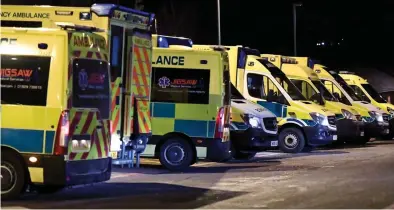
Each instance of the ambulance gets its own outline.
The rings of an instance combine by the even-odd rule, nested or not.
[[[13,26],[36,28],[57,28],[57,24],[61,23],[73,27],[73,25],[82,25],[93,28],[99,28],[103,30],[97,33],[104,36],[105,40],[102,44],[106,45],[110,52],[101,54],[106,59],[110,62],[111,94],[111,103],[110,130],[112,138],[110,147],[113,163],[118,165],[129,164],[133,161],[130,152],[125,152],[131,148],[143,149],[151,137],[151,124],[149,112],[150,94],[150,82],[152,47],[150,30],[154,20],[154,14],[144,12],[112,4],[95,4],[90,7],[70,7],[48,6],[27,6],[1,5],[2,23],[3,26]],[[86,38],[74,41],[77,42],[88,44],[89,40]],[[97,56],[100,54],[94,53],[88,55],[88,57]],[[81,56],[76,52],[75,57]]]
[[[353,73],[343,71],[338,73],[346,82],[350,87],[354,89],[355,92],[362,100],[372,104],[387,113],[383,115],[384,121],[389,121],[390,127],[390,131],[382,136],[385,139],[393,139],[394,135],[394,105],[389,103],[369,84],[367,80]]]
[[[230,148],[230,106],[231,101],[227,53],[220,49],[209,51],[193,50],[188,39],[163,36],[159,36],[153,36],[153,55],[151,103],[151,114],[153,135],[149,142],[145,151],[141,156],[159,158],[161,164],[170,170],[177,171],[184,170],[201,159],[206,159],[214,161],[226,161],[231,157]]]
[[[320,64],[314,64],[314,70],[317,74],[322,82],[331,93],[341,102],[345,104],[352,105],[361,115],[361,117],[365,124],[365,135],[374,138],[384,135],[388,132],[388,127],[389,125],[387,121],[385,123],[383,115],[386,115],[386,113],[369,103],[361,100],[355,93],[353,89],[349,87],[342,77],[335,72],[330,70],[326,67]]]
[[[230,79],[235,88],[247,99],[262,106],[276,114],[279,128],[279,147],[282,151],[290,153],[297,153],[303,151],[309,151],[317,146],[330,144],[337,139],[335,119],[335,114],[325,109],[319,105],[309,102],[280,69],[268,61],[261,58],[258,50],[245,47],[239,45],[237,46],[228,46],[228,50],[230,67]]]
[[[251,159],[258,152],[278,148],[278,129],[276,116],[269,110],[255,103],[249,101],[237,90],[233,84],[230,84],[231,100],[231,122],[230,131],[232,151],[232,156],[236,159]],[[193,49],[196,49],[206,51],[212,51],[220,46],[200,45],[193,45]],[[226,50],[228,49],[224,48],[222,49]]]
[[[351,106],[342,103],[329,92],[320,80],[316,73],[313,70],[313,65],[310,65],[309,58],[307,57],[290,57],[275,55],[270,55],[266,54],[262,57],[271,58],[275,58],[277,62],[283,59],[290,59],[291,64],[286,63],[278,66],[284,72],[307,99],[323,106],[336,114],[336,119],[338,138],[337,143],[352,142],[363,144],[367,143],[370,138],[364,134],[364,123],[362,122],[361,115]]]
[[[13,199],[18,197],[26,191],[27,187],[45,193],[55,192],[67,186],[96,183],[109,180],[111,175],[111,159],[109,155],[111,105],[109,65],[104,55],[109,52],[103,37],[94,33],[97,29],[78,25],[71,27],[59,24],[57,28],[50,29],[40,28],[2,27],[0,48],[1,62],[1,162],[1,199]]]

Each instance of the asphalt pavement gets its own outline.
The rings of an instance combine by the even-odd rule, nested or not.
[[[173,173],[162,168],[156,160],[145,160],[142,168],[137,169],[115,168],[110,181],[93,185],[70,188],[54,194],[46,195],[28,194],[19,200],[2,202],[2,208],[97,208],[164,208],[168,209],[183,208],[280,208],[284,209],[293,208],[350,208],[355,209],[366,208],[373,209],[394,208],[394,141],[377,141],[362,147],[352,146],[345,146],[341,148],[321,149],[309,153],[291,154],[285,154],[277,151],[260,153],[251,161],[233,161],[226,163],[201,162],[182,173]]]

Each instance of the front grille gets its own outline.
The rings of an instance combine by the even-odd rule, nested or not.
[[[382,116],[383,118],[384,123],[385,122],[389,122],[390,116],[387,114],[383,114]]]
[[[263,118],[264,126],[267,130],[269,130],[273,131],[277,130],[277,120],[274,116],[273,118]]]
[[[336,124],[336,117],[334,116],[328,116],[328,123],[333,126],[337,125]]]

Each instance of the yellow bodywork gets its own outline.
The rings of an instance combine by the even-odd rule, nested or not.
[[[281,93],[286,92],[286,87],[282,88],[281,86],[266,68],[257,60],[262,58],[257,55],[248,55],[246,62],[245,69],[238,68],[237,63],[237,57],[238,49],[243,46],[227,46],[229,55],[230,65],[231,81],[234,85],[244,96],[246,98],[251,101],[259,104],[271,111],[277,116],[279,126],[281,126],[290,123],[296,124],[302,127],[307,126],[309,122],[313,120],[309,113],[315,112],[325,116],[331,116],[335,114],[321,106],[316,104],[303,101],[294,101],[288,95],[286,98],[288,105],[272,102],[268,102],[263,99],[250,96],[247,90],[246,91],[247,85],[245,79],[245,73],[253,73],[266,76],[269,80],[264,80],[265,87],[268,87],[266,83],[275,84],[274,91]],[[270,60],[271,63],[276,61]]]
[[[91,59],[105,61],[94,56],[94,54],[108,53],[104,43],[104,48],[96,43],[105,42],[103,37],[93,33],[85,32],[68,31],[60,29],[47,29],[13,28],[2,27],[0,53],[3,58],[9,57],[17,63],[20,58],[33,57],[37,59],[48,58],[48,70],[41,65],[36,69],[13,69],[2,66],[1,73],[3,83],[2,88],[12,88],[47,89],[44,103],[39,105],[31,105],[10,103],[2,100],[1,109],[1,123],[2,147],[8,147],[21,154],[36,155],[53,155],[55,138],[59,121],[62,111],[68,110],[70,114],[70,122],[74,120],[75,115],[80,116],[74,125],[81,126],[73,130],[69,134],[87,134],[98,137],[85,151],[72,151],[73,145],[69,140],[68,152],[65,156],[65,160],[71,160],[75,161],[96,159],[108,157],[109,131],[109,120],[98,120],[97,109],[91,108],[74,108],[70,102],[73,93],[72,62],[76,57],[75,51],[79,52],[78,57],[85,58],[91,51]],[[18,85],[18,87],[6,87],[5,81],[21,81],[19,72],[33,71],[28,81],[45,80],[42,72],[48,71],[48,82],[43,82],[43,86],[25,85]],[[44,183],[43,167],[28,167],[31,181],[35,183]],[[101,125],[105,131],[99,133],[95,129],[97,125]],[[86,120],[89,114],[93,117],[88,121]],[[40,47],[44,43],[47,47]],[[97,41],[93,45],[93,40]],[[86,133],[81,133],[84,129]],[[87,42],[78,42],[84,40]]]
[[[320,92],[316,86],[312,82],[312,81],[316,82],[320,82],[320,80],[316,73],[311,69],[306,66],[299,64],[282,64],[282,71],[292,80],[298,80],[304,82],[300,90],[306,98],[312,97],[311,92],[319,93]],[[335,101],[331,101],[325,100],[323,106],[335,113],[338,118],[339,119],[343,118],[342,110],[346,110],[350,112],[354,115],[359,115],[359,113],[352,107],[342,103]],[[309,90],[310,86],[314,90]],[[317,100],[313,102],[318,103]]]
[[[314,70],[315,72],[326,87],[331,93],[338,93],[340,97],[344,97],[347,98],[349,94],[350,93],[346,93],[346,92],[330,73],[324,69],[325,66],[319,64],[315,64],[314,66]],[[358,103],[351,99],[352,100],[347,100],[352,104],[352,108],[356,110],[363,117],[370,117],[369,111],[373,111],[374,110],[370,109],[362,104]]]
[[[348,85],[353,86],[357,86],[363,93],[363,94],[367,96],[370,101],[371,104],[379,108],[385,112],[394,115],[394,105],[389,103],[380,103],[375,100],[371,96],[365,89],[362,85],[363,84],[369,84],[367,80],[357,75],[353,74],[345,73],[340,74],[340,76],[346,81]]]
[[[153,47],[152,68],[152,95],[151,110],[152,128],[153,136],[160,138],[165,135],[173,133],[179,133],[190,138],[198,138],[210,140],[214,138],[215,121],[219,108],[225,107],[224,119],[228,124],[230,121],[230,100],[226,104],[224,99],[225,87],[223,82],[224,76],[224,71],[228,71],[228,65],[227,54],[223,52],[193,49],[180,47],[162,48]],[[196,144],[197,158],[207,158],[207,147]],[[156,144],[149,144],[143,156],[154,156],[155,152]],[[202,94],[197,102],[196,95],[190,96],[190,90],[198,89],[203,92],[195,94]],[[201,90],[197,85],[204,85]]]

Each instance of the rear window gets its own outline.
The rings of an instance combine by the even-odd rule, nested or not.
[[[187,103],[192,104],[209,104],[209,91],[210,75],[210,71],[206,69],[192,69],[170,68],[153,68],[152,75],[153,81],[152,86],[152,90],[151,101],[154,102]]]
[[[101,117],[105,119],[109,119],[110,111],[110,83],[108,63],[102,61],[87,59],[75,59],[73,62],[73,107],[86,108],[95,108],[99,109]]]
[[[38,106],[46,106],[47,100],[48,81],[51,57],[8,55],[1,55],[1,104],[12,104]]]

